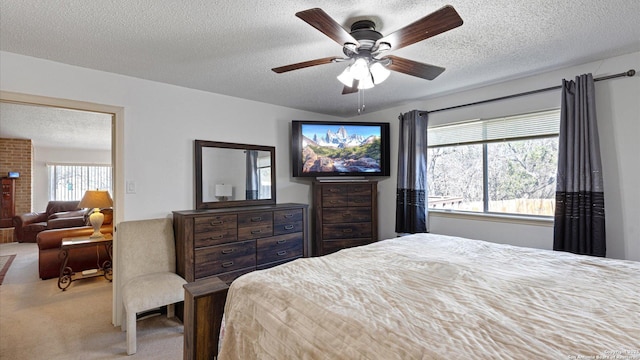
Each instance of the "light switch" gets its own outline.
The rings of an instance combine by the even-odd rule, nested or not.
[[[127,181],[126,184],[126,193],[129,194],[135,194],[136,192],[136,185],[135,181]]]

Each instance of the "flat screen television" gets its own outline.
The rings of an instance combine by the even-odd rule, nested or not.
[[[294,177],[316,177],[314,178],[343,176],[347,177],[389,176],[390,164],[389,123],[369,122],[313,121],[293,120],[292,125],[292,161]]]

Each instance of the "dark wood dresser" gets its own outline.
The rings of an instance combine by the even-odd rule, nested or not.
[[[252,206],[218,209],[210,209],[179,211],[173,211],[174,230],[176,243],[176,272],[188,282],[211,277],[217,277],[228,284],[241,275],[256,270],[264,269],[302,257],[309,257],[307,229],[308,220],[307,216],[308,206],[304,204],[278,204],[276,205]]]
[[[377,181],[363,181],[327,182],[315,181],[313,185],[313,197],[315,217],[314,230],[314,255],[318,256],[328,254],[346,248],[368,244],[377,240],[378,219],[377,214]]]
[[[15,215],[15,178],[2,177],[1,180],[2,193],[0,199],[0,228],[8,228],[13,227],[13,218]]]

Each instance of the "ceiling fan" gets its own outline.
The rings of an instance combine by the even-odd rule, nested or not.
[[[321,8],[314,8],[296,13],[296,16],[309,24],[342,46],[345,57],[327,57],[283,66],[271,69],[277,73],[282,73],[303,68],[337,62],[354,61],[337,78],[345,85],[342,94],[354,93],[362,89],[368,89],[385,80],[388,76],[390,70],[399,72],[429,80],[433,80],[445,70],[445,68],[418,62],[393,55],[380,56],[390,50],[396,50],[426,39],[457,27],[463,24],[463,20],[452,6],[448,5],[386,36],[375,30],[375,22],[368,20],[360,20],[353,23],[349,32],[327,14]]]

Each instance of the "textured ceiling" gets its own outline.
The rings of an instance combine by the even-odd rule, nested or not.
[[[357,94],[341,95],[342,85],[334,78],[345,68],[346,64],[328,64],[281,74],[272,73],[271,68],[318,58],[342,55],[341,46],[293,15],[299,11],[319,6],[347,30],[354,20],[366,18],[376,21],[378,31],[388,34],[444,6],[446,2],[407,0],[304,1],[296,0],[236,0],[232,1],[124,0],[96,1],[76,0],[0,1],[0,50],[227,95],[342,117],[356,116]],[[464,21],[463,26],[391,53],[409,59],[445,67],[446,71],[432,82],[394,72],[385,83],[364,92],[368,113],[427,97],[597,60],[640,50],[640,0],[527,0],[452,0],[448,2],[456,9]]]
[[[111,126],[112,122],[111,115],[67,109],[0,102],[0,138],[31,139],[35,147],[52,148],[106,150],[111,150]]]

